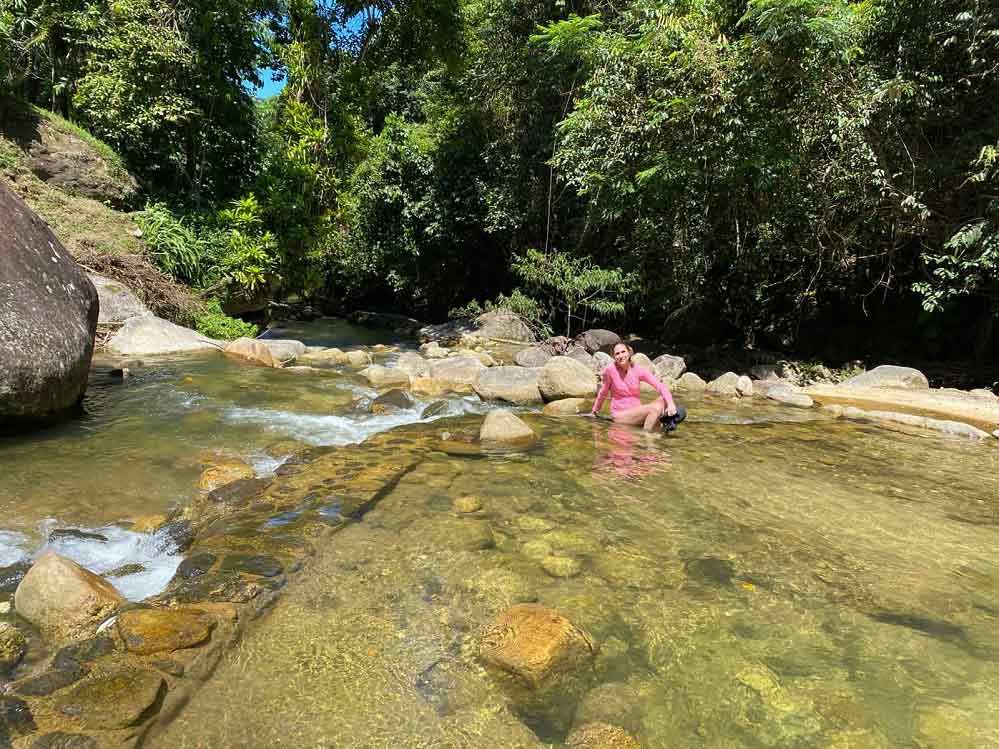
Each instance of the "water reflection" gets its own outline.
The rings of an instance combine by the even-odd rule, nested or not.
[[[667,436],[658,432],[647,432],[637,427],[615,424],[592,423],[591,427],[593,444],[596,449],[591,472],[598,482],[612,484],[619,480],[634,481],[671,468],[670,454],[665,450]]]

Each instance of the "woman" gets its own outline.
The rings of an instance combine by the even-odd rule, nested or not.
[[[609,391],[611,395],[611,414],[614,422],[623,424],[636,425],[641,424],[646,431],[653,431],[664,414],[669,417],[677,416],[677,407],[668,388],[663,384],[647,369],[631,362],[633,349],[621,341],[613,347],[614,364],[607,366],[602,373],[602,385],[589,415],[594,418],[601,408]],[[660,393],[661,398],[649,404],[642,404],[640,397],[640,387],[642,382],[648,383]]]

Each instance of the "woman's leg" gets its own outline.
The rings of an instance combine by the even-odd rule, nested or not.
[[[615,423],[634,425],[641,425],[648,431],[653,431],[657,425],[659,417],[662,415],[665,405],[663,399],[657,399],[655,402],[635,407],[621,411],[613,415],[613,419]]]
[[[659,421],[665,410],[665,404],[664,399],[660,398],[652,403],[647,405],[649,411],[644,423],[644,429],[647,431],[654,431],[659,425]]]

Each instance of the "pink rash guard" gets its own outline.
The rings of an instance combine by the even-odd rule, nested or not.
[[[656,389],[660,394],[669,408],[673,403],[673,398],[667,387],[662,383],[647,369],[641,366],[632,364],[626,375],[622,376],[615,363],[606,367],[602,373],[602,385],[592,409],[594,413],[599,411],[608,393],[612,395],[611,412],[613,414],[642,405],[639,395],[641,382],[646,382]]]

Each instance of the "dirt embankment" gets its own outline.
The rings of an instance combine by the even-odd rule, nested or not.
[[[65,120],[15,100],[0,98],[0,177],[45,221],[67,249],[86,270],[117,280],[135,292],[154,314],[178,322],[188,320],[199,306],[198,298],[153,264],[131,211],[140,206],[140,186],[111,148]]]

